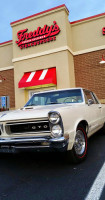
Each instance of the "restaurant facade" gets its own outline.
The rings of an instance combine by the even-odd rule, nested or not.
[[[94,91],[102,103],[105,103],[105,64],[100,64],[100,62],[105,55],[105,13],[72,22],[68,21],[69,11],[64,4],[57,7],[50,9],[16,21],[11,23],[13,37],[11,41],[0,43],[0,96],[9,96],[10,100],[10,109],[18,108],[22,107],[33,94],[39,91],[43,91],[57,89],[80,87],[86,88]]]

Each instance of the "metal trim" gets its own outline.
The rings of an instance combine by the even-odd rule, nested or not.
[[[38,137],[32,137],[28,138],[30,137],[25,138],[27,137],[22,138],[16,137],[18,138],[4,138],[0,139],[0,140],[1,145],[3,143],[15,143],[30,142],[61,142],[65,141],[65,138],[64,137],[56,138],[52,138],[44,137],[46,138]]]
[[[42,133],[51,134],[51,131],[40,131],[38,132],[28,132],[16,133],[11,133],[11,132],[7,134],[10,135],[19,135],[30,134],[34,135],[32,134],[42,134],[40,133],[44,134]]]
[[[19,122],[8,123],[7,122],[5,126],[14,125],[25,124],[29,123],[27,124],[33,123],[37,123],[50,122],[47,120],[45,121],[31,121]]]

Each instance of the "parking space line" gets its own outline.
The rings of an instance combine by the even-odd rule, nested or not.
[[[96,200],[99,200],[101,196],[103,189],[105,185],[105,162],[102,167],[95,180],[88,194],[85,199],[86,200],[94,200],[92,199]]]

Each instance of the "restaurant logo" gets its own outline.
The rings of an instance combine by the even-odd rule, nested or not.
[[[18,31],[17,33],[18,41],[17,39],[16,43],[20,48],[21,49],[30,47],[35,46],[46,43],[51,41],[55,41],[56,39],[56,35],[58,35],[60,31],[60,30],[59,26],[58,26],[56,21],[53,21],[53,25],[50,26],[46,25],[45,24],[43,28],[39,27],[38,27],[36,31],[35,29],[32,33],[32,31],[28,33],[28,29],[27,28],[23,30]]]
[[[102,34],[105,35],[105,27],[103,27],[102,30]]]

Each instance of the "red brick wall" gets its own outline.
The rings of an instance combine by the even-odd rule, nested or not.
[[[80,55],[74,56],[74,65],[75,71],[76,87],[82,87],[88,89],[89,89],[95,92],[99,99],[105,99],[105,64],[99,64],[102,58],[102,56],[103,54],[105,59],[105,50],[99,50],[101,51],[97,51]]]
[[[0,96],[9,96],[10,98],[10,108],[16,107],[15,106],[15,99],[14,84],[14,70],[12,69],[10,70],[0,71],[0,80],[2,79],[1,76],[7,80],[3,80],[1,83],[0,81]]]

